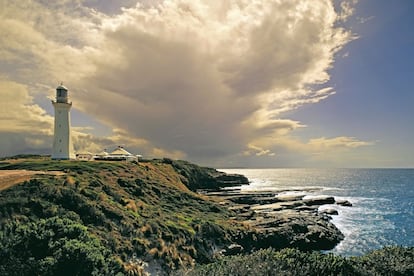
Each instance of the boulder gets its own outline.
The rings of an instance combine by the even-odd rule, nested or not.
[[[352,203],[350,201],[346,200],[336,200],[336,204],[339,205],[348,207],[352,207]]]
[[[328,209],[322,210],[321,213],[329,215],[338,215],[338,211],[336,209],[330,208]]]
[[[308,206],[318,205],[333,204],[335,203],[335,201],[334,197],[330,196],[317,196],[313,197],[303,198],[303,203]]]

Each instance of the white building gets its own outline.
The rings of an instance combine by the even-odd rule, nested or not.
[[[128,161],[138,161],[141,156],[139,155],[134,155],[126,150],[121,146],[118,146],[115,150],[109,153],[105,150],[101,153],[97,154],[94,158],[96,160],[102,160],[119,161],[123,160]]]
[[[88,161],[93,160],[94,156],[91,152],[87,152],[87,151],[85,152],[80,152],[76,153],[76,159],[79,160],[84,161]]]
[[[61,85],[56,88],[56,101],[52,100],[52,105],[53,103],[55,113],[54,128],[54,137],[53,146],[52,159],[61,160],[75,159],[76,157],[74,152],[73,147],[71,136],[70,125],[70,110],[73,103],[68,101],[68,89],[62,85]]]

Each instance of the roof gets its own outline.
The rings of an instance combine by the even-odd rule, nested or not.
[[[60,85],[55,89],[58,90],[64,90],[68,91],[68,89],[64,86],[62,84]]]
[[[77,155],[94,155],[92,153],[88,151],[83,151],[85,152],[78,152]]]
[[[118,148],[111,152],[110,155],[133,155],[127,151],[123,148],[122,147],[118,147]]]

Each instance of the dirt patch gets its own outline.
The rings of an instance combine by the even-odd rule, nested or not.
[[[60,171],[40,171],[18,170],[0,170],[0,191],[8,188],[12,186],[34,178],[35,176],[44,175],[63,175],[64,173]]]

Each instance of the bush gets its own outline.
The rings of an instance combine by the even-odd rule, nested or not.
[[[69,219],[53,217],[48,219],[42,219],[36,222],[32,222],[24,224],[20,224],[16,222],[7,225],[7,230],[0,237],[0,275],[101,275],[109,272],[114,263],[109,257],[109,251],[105,249],[97,238],[89,233],[86,227]]]
[[[199,266],[192,270],[188,271],[176,271],[176,275],[200,276],[203,275],[236,275],[241,276],[246,275],[408,275],[414,275],[414,248],[394,247],[387,247],[380,250],[376,250],[363,256],[348,258],[331,254],[325,254],[318,252],[303,252],[296,249],[285,249],[278,251],[271,249],[260,250],[249,255],[241,255],[229,257],[224,257],[211,264]]]
[[[414,275],[414,247],[408,248],[397,246],[395,247],[388,247],[378,250],[373,251],[361,257],[355,257],[351,259],[358,272],[362,274],[375,275]]]

